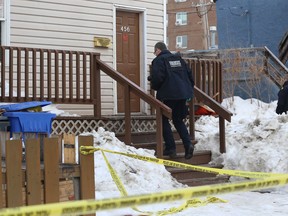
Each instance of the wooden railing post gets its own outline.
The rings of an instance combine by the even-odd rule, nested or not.
[[[13,54],[14,56],[13,52],[13,48],[10,47],[9,50],[9,100],[13,101],[13,97],[17,97],[14,95],[13,94],[13,84],[14,74],[13,67],[14,63],[13,63],[14,61],[13,56],[14,58]]]
[[[219,125],[220,141],[220,153],[225,153],[226,151],[225,135],[225,121],[223,117],[219,116]]]
[[[217,67],[217,74],[216,78],[220,79],[219,80],[219,86],[217,86],[218,91],[219,90],[217,97],[215,98],[216,100],[217,101],[221,103],[223,100],[223,71],[222,73],[223,68],[221,67],[223,67],[222,63],[218,62],[216,63]]]
[[[39,84],[40,90],[40,100],[44,100],[44,82],[45,84],[44,75],[44,71],[45,71],[44,69],[45,65],[44,56],[44,52],[41,48],[40,51],[40,60],[39,58],[40,64],[40,75],[39,79],[40,78],[39,82],[41,83]]]
[[[5,82],[6,80],[5,68],[6,62],[6,51],[2,46],[1,49],[1,56],[2,54],[1,59],[1,95],[0,97],[2,102],[4,97],[5,99],[5,94],[6,86]]]
[[[196,60],[195,73],[194,71],[195,77],[194,75],[195,79],[194,77],[195,84],[197,83],[199,88],[202,89],[201,76],[201,62],[200,60]]]
[[[69,78],[68,85],[68,89],[69,99],[72,103],[71,99],[73,98],[74,85],[73,84],[74,69],[73,66],[73,52],[71,51],[69,51],[68,58],[68,80]]]
[[[125,124],[125,143],[129,145],[132,143],[131,136],[131,109],[130,100],[131,96],[130,93],[130,89],[129,85],[125,85],[124,90],[124,100]]]
[[[94,162],[94,154],[83,155],[79,153],[80,165],[80,199],[95,199],[95,181]],[[93,146],[93,136],[79,136],[78,140],[79,146]]]
[[[157,158],[163,158],[163,138],[162,133],[163,135],[162,118],[163,118],[161,109],[160,107],[156,107],[156,143],[157,141],[156,152]]]
[[[21,58],[22,60],[21,52],[20,48],[17,48],[17,61],[16,65],[17,64],[16,68],[17,78],[17,97],[19,101],[21,96],[21,92],[22,86],[21,87],[22,76],[21,78],[22,71]],[[41,80],[40,81],[41,83]]]
[[[95,117],[100,118],[101,116],[101,83],[100,68],[98,64],[96,59],[100,59],[100,56],[98,55],[91,55],[91,60],[93,67],[92,71],[91,69],[92,77],[93,81],[91,83],[92,94],[93,96],[94,114]]]
[[[189,130],[190,136],[192,140],[195,140],[195,101],[194,103],[195,99],[193,97],[189,103]]]
[[[67,82],[66,73],[66,60],[67,62],[66,57],[66,53],[64,50],[62,53],[62,100],[66,100],[66,87],[67,89],[66,85],[67,87],[66,80]]]

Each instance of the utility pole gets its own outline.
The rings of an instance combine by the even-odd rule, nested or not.
[[[201,19],[203,31],[203,46],[206,51],[209,47],[209,25],[208,18],[207,5],[205,0],[201,0],[199,1],[200,5],[200,9]]]
[[[199,3],[196,4],[192,3],[192,6],[195,7],[198,15],[201,20],[202,27],[203,31],[203,39],[202,37],[203,45],[204,49],[209,49],[210,45],[210,34],[208,17],[208,13],[211,9],[216,0],[209,0],[207,3],[207,0],[199,0]]]

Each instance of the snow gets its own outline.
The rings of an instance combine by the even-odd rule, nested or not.
[[[69,116],[73,116],[75,117],[80,115],[74,114],[72,114],[68,112],[66,112],[60,109],[58,109],[58,105],[56,104],[49,104],[51,105],[44,106],[42,107],[42,111],[45,112],[47,112],[55,114],[58,116],[64,116],[62,117]]]
[[[219,151],[219,136],[218,119],[212,116],[202,116],[196,123],[196,138],[198,142],[195,146],[195,150],[202,150],[207,149],[212,151],[212,159],[211,163],[220,163],[224,165],[224,169],[266,172],[273,173],[288,173],[288,147],[287,143],[288,137],[288,117],[286,114],[278,115],[275,112],[277,101],[267,104],[255,99],[250,99],[244,100],[238,97],[232,97],[224,100],[222,105],[229,109],[233,114],[231,123],[226,122],[226,153],[222,154]],[[214,197],[228,201],[227,202],[209,203],[205,205],[197,207],[191,207],[179,212],[171,214],[179,216],[194,215],[217,216],[270,215],[277,216],[288,215],[288,186],[283,186],[274,188],[249,192],[239,192],[220,194]],[[122,182],[126,190],[128,195],[139,195],[189,187],[178,182],[173,178],[169,172],[165,170],[164,166],[143,161],[112,153],[105,153],[106,156]],[[100,151],[95,151],[95,171],[96,199],[120,197],[122,196],[110,175],[106,164]],[[94,135],[94,146],[105,149],[114,151],[140,155],[143,156],[154,157],[154,151],[145,149],[136,149],[126,145],[117,139],[113,133],[100,128],[92,133],[84,133],[83,135]],[[138,206],[138,210],[154,212],[180,206],[184,200],[167,203],[162,203],[151,205]],[[130,208],[124,208],[97,212],[97,216],[124,215],[145,215],[145,213],[138,212]],[[241,182],[241,177],[231,177],[231,182]],[[200,199],[205,200],[207,196]]]
[[[226,153],[222,154],[219,151],[219,119],[212,116],[203,116],[195,122],[197,144],[195,146],[196,150],[212,150],[212,159],[211,163],[223,164],[224,169],[266,172],[273,173],[288,173],[288,146],[287,142],[288,138],[288,114],[278,115],[275,112],[277,101],[267,104],[255,99],[250,99],[244,100],[238,97],[224,99],[222,105],[233,113],[231,123],[226,121]],[[189,215],[198,216],[232,216],[259,216],[268,215],[279,216],[288,215],[288,185],[280,187],[246,192],[237,192],[222,194],[213,196],[228,202],[210,203],[196,207],[190,207],[176,213],[170,214],[177,216],[185,216]],[[151,163],[112,153],[104,153],[113,168],[116,172],[125,188],[128,195],[138,195],[166,191],[189,187],[178,182],[171,175],[162,165]],[[122,197],[109,172],[101,151],[94,152],[95,162],[95,168],[96,200],[108,198]],[[114,133],[106,131],[102,127],[91,133],[83,133],[83,135],[94,135],[94,146],[104,149],[150,157],[154,157],[154,151],[145,149],[136,149],[123,143],[116,138]],[[138,212],[130,208],[115,209],[97,212],[97,216],[125,216],[147,215],[145,211],[155,212],[169,209],[173,207],[178,207],[183,204],[186,200],[181,200],[168,203],[158,203],[151,205],[136,206],[145,213]],[[57,105],[49,105],[49,107],[43,107],[43,111],[69,116],[69,114],[57,109]],[[231,177],[231,182],[240,182],[244,180],[239,177]],[[202,201],[208,197],[200,197]]]

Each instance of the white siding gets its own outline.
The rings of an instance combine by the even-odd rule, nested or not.
[[[89,52],[97,52],[101,53],[101,59],[113,67],[115,63],[115,52],[113,51],[114,45],[107,49],[99,48],[94,48],[93,37],[108,37],[113,43],[114,5],[121,4],[124,8],[132,10],[140,8],[145,10],[147,20],[144,21],[146,29],[141,29],[140,32],[145,32],[144,36],[147,54],[147,58],[142,60],[145,65],[149,65],[153,57],[153,47],[156,41],[163,41],[165,37],[163,17],[164,11],[163,0],[125,0],[121,1],[115,0],[41,0],[34,1],[27,0],[11,0],[11,46],[32,47],[72,50],[81,50]],[[115,85],[111,79],[102,74],[102,86],[103,114],[113,114],[115,105],[114,104],[116,92]],[[81,106],[70,106],[72,108],[67,107],[68,111],[78,113],[75,109],[82,110]],[[84,114],[92,114],[91,110],[91,106],[85,106]],[[146,77],[146,71],[143,71],[144,77]]]

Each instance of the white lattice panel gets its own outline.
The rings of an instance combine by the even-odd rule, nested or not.
[[[118,119],[106,120],[84,119],[69,119],[61,120],[55,119],[52,123],[52,134],[56,134],[71,133],[77,135],[78,135],[84,132],[90,132],[94,130],[96,130],[100,127],[102,127],[106,130],[113,132],[116,134],[120,134],[125,133],[125,124],[124,119]],[[155,119],[132,119],[131,123],[132,128],[131,132],[154,132],[156,129],[156,124]]]

